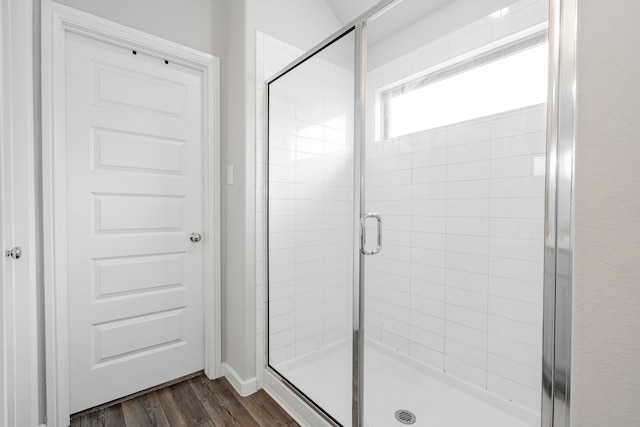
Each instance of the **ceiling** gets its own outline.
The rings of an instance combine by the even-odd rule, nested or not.
[[[379,0],[326,0],[336,16],[342,25],[345,25],[357,17],[376,4]]]

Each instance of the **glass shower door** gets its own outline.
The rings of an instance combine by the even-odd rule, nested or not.
[[[366,22],[367,69],[364,213],[379,213],[382,223],[382,249],[377,255],[364,256],[365,321],[364,382],[364,426],[383,427],[413,423],[417,426],[539,426],[541,401],[542,317],[544,234],[547,72],[547,1],[505,1],[499,10],[481,10],[486,2],[479,2],[474,12],[456,13],[452,4],[404,0]],[[376,220],[367,219],[365,252],[376,249]]]
[[[270,81],[268,88],[268,365],[272,371],[336,425],[382,427],[404,424],[450,426],[462,425],[523,427],[540,425],[542,358],[547,69],[547,0],[477,2],[461,11],[458,2],[406,0],[379,4],[358,28],[358,37],[351,30]],[[366,115],[361,127],[360,111]]]
[[[352,330],[352,298],[354,275],[354,200],[353,196],[354,168],[353,118],[354,112],[354,44],[352,32],[348,32],[318,53],[268,84],[268,301],[268,366],[299,393],[318,407],[328,418],[345,426],[351,426]]]

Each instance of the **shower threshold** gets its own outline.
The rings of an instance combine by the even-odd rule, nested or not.
[[[492,393],[462,381],[448,374],[437,371],[387,347],[368,340],[365,355],[365,410],[364,425],[368,427],[390,427],[403,425],[395,417],[397,410],[408,410],[416,416],[413,426],[468,427],[532,427],[540,424],[540,414]],[[276,367],[288,380],[297,385],[320,406],[345,426],[350,426],[351,403],[351,348],[350,341],[346,340]]]

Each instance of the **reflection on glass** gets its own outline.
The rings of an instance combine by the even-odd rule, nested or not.
[[[269,163],[268,168],[269,202],[268,209],[269,279],[268,288],[269,332],[268,351],[269,365],[328,414],[345,426],[350,425],[351,403],[351,306],[353,283],[353,172],[354,156],[353,135],[354,51],[353,36],[347,35],[324,50],[269,85]]]

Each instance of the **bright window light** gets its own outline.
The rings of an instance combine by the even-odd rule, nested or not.
[[[395,137],[452,124],[546,102],[547,90],[547,42],[462,72],[408,92],[394,94],[390,97],[388,107],[388,137]]]

